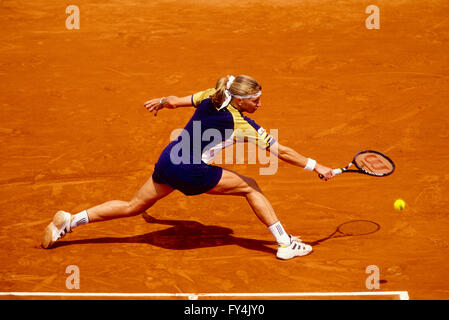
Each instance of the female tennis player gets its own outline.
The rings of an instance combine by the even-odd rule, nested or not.
[[[286,162],[323,175],[326,181],[334,176],[331,169],[301,155],[292,149],[279,143],[254,121],[242,114],[253,113],[261,106],[261,85],[248,75],[222,77],[217,81],[216,87],[184,97],[171,96],[149,100],[143,105],[156,116],[161,109],[173,109],[181,107],[196,107],[195,112],[180,135],[163,150],[154,168],[153,174],[137,193],[131,201],[112,200],[73,215],[64,211],[57,212],[52,221],[45,229],[42,241],[42,248],[49,248],[58,240],[77,227],[89,223],[134,216],[144,212],[173,191],[178,190],[188,196],[201,194],[241,196],[245,198],[260,221],[266,225],[278,243],[277,258],[285,260],[309,254],[312,250],[311,246],[301,242],[299,238],[290,235],[285,231],[274,210],[254,179],[220,167],[210,164],[218,150],[239,141],[248,141],[254,143],[263,150],[268,150]],[[221,139],[212,141],[202,141],[203,134],[211,131],[220,133]],[[200,130],[200,135],[195,138],[195,130]]]

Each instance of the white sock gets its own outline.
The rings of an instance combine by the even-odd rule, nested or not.
[[[89,222],[88,213],[87,215],[87,210],[85,210],[81,212],[74,215],[72,215],[71,225],[71,229],[72,229],[81,225],[88,224]]]
[[[280,221],[279,221],[268,227],[271,232],[275,238],[278,244],[286,245],[290,245],[291,241],[290,237],[285,231]]]

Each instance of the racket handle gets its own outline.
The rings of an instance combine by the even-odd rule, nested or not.
[[[338,168],[339,169],[334,169],[333,171],[334,175],[338,175],[342,173],[344,171],[342,169]]]
[[[333,172],[334,176],[341,174],[343,171],[343,170],[339,168],[337,169],[333,169]],[[319,174],[319,178],[322,179],[325,177],[321,174]]]

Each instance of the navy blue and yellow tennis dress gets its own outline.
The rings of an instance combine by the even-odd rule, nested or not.
[[[208,89],[192,95],[192,103],[196,110],[180,135],[165,148],[157,161],[153,175],[153,180],[157,183],[166,184],[180,191],[186,195],[195,195],[207,192],[218,184],[221,179],[223,168],[209,164],[219,151],[236,142],[245,141],[255,143],[260,149],[267,149],[276,141],[264,129],[251,119],[245,116],[231,104],[220,110],[216,109],[209,97],[215,93],[215,89]]]

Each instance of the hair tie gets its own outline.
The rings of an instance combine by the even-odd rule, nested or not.
[[[225,99],[221,105],[218,109],[219,110],[220,110],[227,106],[231,101],[232,97],[231,93],[227,90],[226,89],[224,93],[225,95]]]
[[[229,90],[232,84],[235,79],[236,78],[232,75],[231,74],[228,78],[227,84],[226,85],[226,89]]]
[[[217,109],[220,110],[227,106],[230,102],[232,98],[232,95],[229,90],[235,78],[233,75],[229,75],[231,76],[228,76],[228,80],[226,84],[226,88],[224,92],[225,98],[223,102],[219,108]]]

